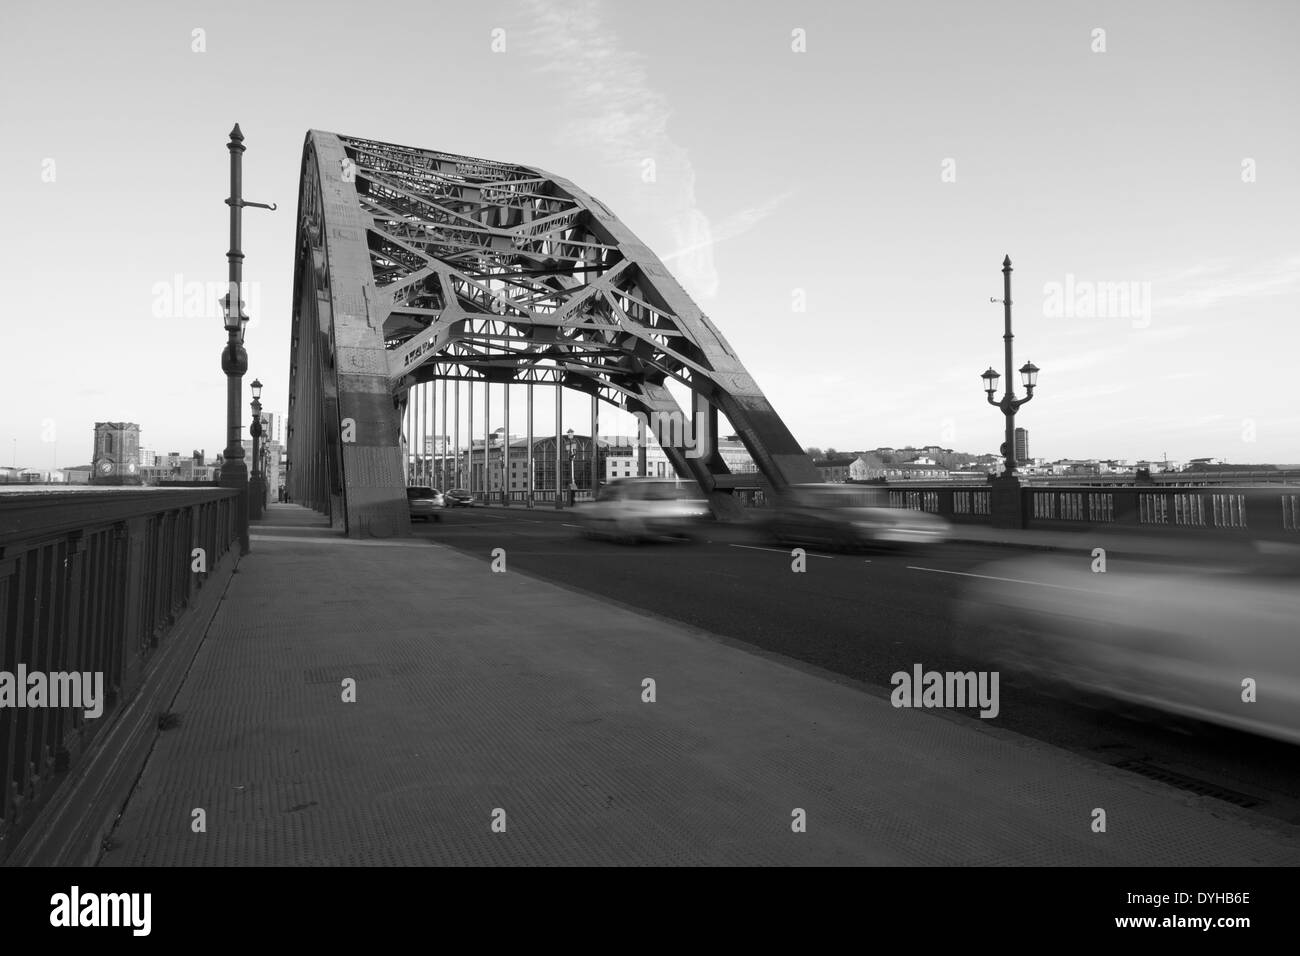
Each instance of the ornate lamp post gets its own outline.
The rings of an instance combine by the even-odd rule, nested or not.
[[[253,416],[250,428],[250,435],[252,439],[252,473],[250,483],[250,520],[259,520],[262,516],[266,501],[266,478],[261,454],[265,447],[259,442],[263,434],[260,396],[263,387],[259,380],[255,379],[251,384],[253,398],[251,405]]]
[[[243,346],[245,329],[249,318],[245,313],[241,287],[243,255],[241,247],[242,207],[252,206],[274,210],[276,205],[247,202],[242,199],[242,154],[245,150],[242,133],[237,123],[230,134],[227,146],[230,153],[230,195],[226,202],[230,209],[230,246],[227,252],[229,291],[223,300],[223,323],[228,335],[227,345],[222,355],[222,369],[228,379],[227,428],[227,445],[223,455],[220,485],[238,490],[235,502],[235,516],[240,542],[240,554],[245,555],[249,553],[248,474],[241,437],[240,406],[243,376],[248,368],[247,354]]]
[[[1004,357],[1006,377],[1006,392],[1000,400],[994,398],[1000,376],[991,366],[981,375],[988,403],[1000,409],[1005,417],[1005,440],[1000,450],[1004,458],[1004,472],[994,483],[992,498],[992,524],[996,527],[1024,527],[1024,511],[1021,505],[1020,486],[1016,474],[1017,465],[1014,440],[1015,414],[1018,408],[1032,399],[1039,369],[1029,361],[1019,370],[1027,393],[1023,399],[1017,399],[1013,389],[1012,369],[1013,363],[1011,308],[1011,262],[1008,255],[1003,262],[1004,286]]]

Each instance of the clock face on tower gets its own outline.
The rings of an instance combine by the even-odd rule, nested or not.
[[[130,463],[128,466],[128,472],[132,474],[136,473],[137,467],[135,463]]]
[[[98,468],[101,474],[107,475],[112,473],[114,467],[113,462],[106,460],[100,462]]]

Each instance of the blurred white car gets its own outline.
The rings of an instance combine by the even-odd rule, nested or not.
[[[959,620],[991,634],[976,646],[973,627],[962,627],[958,638],[968,652],[987,653],[992,662],[1064,682],[1088,691],[1300,744],[1300,578],[1293,563],[1268,560],[1236,568],[1199,567],[1150,562],[1094,574],[1089,556],[1023,558],[982,566],[964,596]]]
[[[408,486],[407,493],[409,512],[412,520],[418,517],[422,518],[426,521],[433,520],[441,520],[441,511],[446,507],[442,492],[427,486]]]
[[[783,546],[808,545],[844,550],[874,546],[897,547],[938,544],[947,540],[950,534],[949,524],[937,515],[915,510],[889,507],[886,489],[864,487],[859,484],[795,484],[779,497],[770,522],[770,532],[775,542]]]
[[[700,525],[710,517],[711,511],[696,482],[671,478],[629,478],[617,479],[604,486],[595,501],[578,507],[576,516],[584,534],[591,537],[604,537],[628,543],[660,537],[693,538]]]

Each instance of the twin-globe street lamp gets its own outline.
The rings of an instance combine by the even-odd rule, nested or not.
[[[1013,390],[1012,366],[1013,362],[1011,311],[1011,262],[1008,255],[1004,259],[1003,267],[1004,283],[1004,355],[1006,379],[1006,392],[1000,400],[994,398],[1000,376],[991,366],[982,375],[988,403],[1000,409],[1005,417],[1005,440],[1001,449],[1004,460],[1004,473],[994,486],[992,497],[991,519],[994,526],[1019,528],[1024,526],[1024,515],[1016,472],[1017,462],[1014,435],[1016,410],[1022,405],[1032,400],[1039,369],[1029,361],[1019,370],[1026,393],[1026,398],[1017,399]]]
[[[1000,400],[993,398],[1001,375],[991,367],[982,374],[988,403],[1001,409],[1006,417],[1006,440],[1001,449],[1004,459],[1006,475],[1013,475],[1018,462],[1014,445],[1014,423],[1015,413],[1018,408],[1032,399],[1039,369],[1029,361],[1019,370],[1027,393],[1025,398],[1017,400],[1008,380],[1008,390]]]
[[[253,415],[250,427],[250,435],[252,439],[252,473],[250,483],[250,520],[259,520],[263,513],[267,497],[266,478],[261,453],[265,447],[259,442],[263,435],[262,420],[262,409],[260,398],[263,386],[259,380],[255,379],[250,385],[253,397],[250,404]]]
[[[276,205],[250,202],[242,199],[242,154],[245,150],[242,133],[237,123],[230,133],[227,147],[230,153],[230,196],[225,202],[230,208],[230,245],[227,253],[229,291],[223,299],[223,323],[229,338],[222,354],[222,369],[228,378],[227,403],[227,445],[223,455],[220,484],[237,490],[234,506],[241,555],[249,554],[249,479],[241,437],[241,419],[240,406],[243,376],[248,368],[247,354],[243,346],[245,332],[249,317],[245,314],[242,292],[242,265],[244,256],[241,247],[242,207],[251,206],[275,211]]]

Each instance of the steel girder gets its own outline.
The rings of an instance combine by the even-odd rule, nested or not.
[[[293,382],[290,418],[291,487],[305,503],[344,511],[346,525],[394,525],[399,509],[405,521],[398,412],[411,385],[440,377],[502,383],[549,384],[577,389],[653,421],[692,420],[664,385],[670,378],[689,388],[700,411],[714,421],[721,410],[773,488],[817,479],[816,470],[719,331],[651,252],[602,203],[563,178],[533,168],[311,130],[305,142],[296,275]],[[712,449],[663,446],[680,473],[694,476],[718,511],[731,505],[725,465],[716,451],[716,426],[708,431]],[[340,420],[356,419],[355,444],[340,441]],[[320,369],[306,372],[302,362],[317,362]]]

